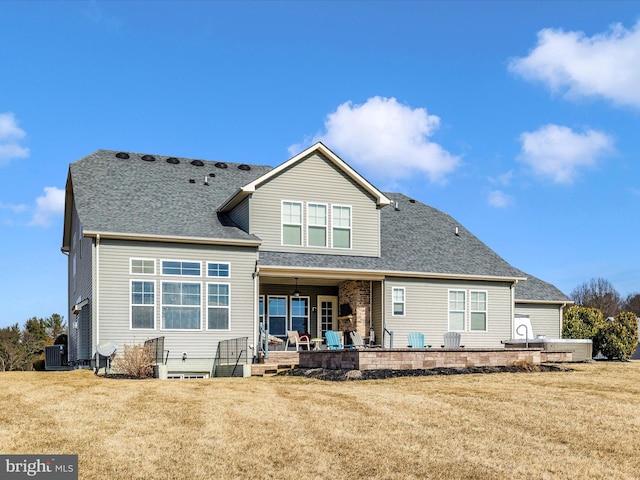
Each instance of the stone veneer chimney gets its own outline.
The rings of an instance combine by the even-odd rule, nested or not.
[[[371,281],[347,280],[339,283],[338,290],[338,302],[340,306],[349,305],[351,310],[352,320],[350,325],[348,321],[342,320],[339,323],[341,329],[346,331],[350,330],[354,330],[361,334],[363,338],[368,337],[371,324]]]

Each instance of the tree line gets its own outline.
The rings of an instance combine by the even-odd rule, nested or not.
[[[27,320],[22,328],[17,323],[8,327],[0,329],[0,371],[29,370],[44,370],[44,351],[46,345],[61,344],[67,345],[67,327],[63,317],[54,312],[50,317],[44,318],[33,317]]]

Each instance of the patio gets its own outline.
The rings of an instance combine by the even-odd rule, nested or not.
[[[400,370],[442,368],[464,368],[490,366],[510,366],[517,362],[527,362],[533,365],[551,362],[572,362],[572,352],[546,352],[539,348],[426,348],[422,349],[410,348],[363,348],[357,349],[299,351],[269,351],[269,357],[263,363],[253,364],[253,372],[273,370],[297,365],[302,368],[313,368],[363,370],[385,369]]]

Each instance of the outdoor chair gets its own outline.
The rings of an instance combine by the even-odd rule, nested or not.
[[[351,340],[354,348],[363,348],[365,347],[365,343],[360,333],[355,331],[351,331],[350,334]]]
[[[441,346],[444,348],[459,348],[462,346],[460,345],[461,339],[461,334],[457,332],[446,332],[444,335],[444,345]]]
[[[409,348],[425,348],[424,338],[424,334],[420,332],[412,332],[408,334],[408,343]]]
[[[329,350],[336,350],[345,348],[342,346],[341,336],[338,332],[329,330],[325,333],[325,337],[327,342],[327,346]]]
[[[300,346],[306,345],[307,350],[311,350],[309,338],[306,335],[303,340],[297,330],[292,331],[287,331],[287,339],[285,345],[284,350],[287,351],[290,344],[295,342],[296,351],[300,351]]]

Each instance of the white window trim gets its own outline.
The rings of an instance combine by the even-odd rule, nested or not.
[[[303,232],[304,234],[304,202],[297,200],[292,200],[282,199],[281,202],[280,218],[281,236],[281,245],[289,247],[301,247],[305,245],[304,237]],[[284,203],[299,204],[300,206],[301,218],[299,224],[295,223],[284,223]],[[284,244],[284,225],[291,225],[300,226],[301,241],[299,245],[291,244]]]
[[[129,267],[130,267],[129,271],[130,275],[135,275],[148,276],[155,275],[157,266],[156,264],[156,260],[152,258],[132,257],[129,260]],[[153,273],[134,273],[133,270],[133,265],[132,265],[134,260],[151,261],[153,262]]]
[[[179,280],[161,280],[160,301],[160,331],[176,331],[195,332],[203,330],[202,322],[203,314],[203,295],[202,282],[197,281]],[[163,323],[162,310],[165,305],[163,301],[164,285],[166,283],[183,283],[200,284],[200,303],[198,306],[200,309],[199,329],[184,329],[164,328]],[[166,306],[170,307],[183,306],[189,306],[187,305],[166,305]],[[177,278],[184,278],[186,277],[180,276]]]
[[[343,250],[351,250],[353,247],[353,208],[351,205],[337,204],[331,204],[331,248]],[[334,207],[349,208],[350,214],[349,221],[349,227],[339,226],[334,226],[333,209]],[[349,230],[349,247],[336,247],[334,244],[334,232],[335,228]]]
[[[157,284],[155,280],[145,279],[130,279],[129,292],[129,329],[132,331],[152,331],[157,329],[157,300],[158,302],[157,293]],[[133,328],[133,306],[150,306],[147,304],[134,304],[132,301],[132,288],[133,282],[146,282],[154,284],[154,303],[152,304],[153,310],[153,319],[154,323],[152,328]]]
[[[306,207],[306,215],[307,223],[306,227],[307,233],[307,246],[311,248],[329,248],[328,232],[329,228],[329,218],[330,214],[329,211],[330,207],[329,204],[321,202],[307,202]],[[311,205],[316,206],[325,206],[325,225],[311,224],[310,219],[309,209]],[[309,243],[310,236],[309,232],[310,227],[324,227],[325,231],[325,246],[311,245]],[[304,224],[304,218],[303,221]]]
[[[288,309],[287,330],[293,330],[292,320],[294,316],[293,313],[292,304],[295,299],[307,299],[307,312],[304,317],[306,321],[305,322],[306,329],[305,332],[310,333],[310,318],[311,300],[310,296],[299,296],[297,297],[293,296],[289,296]],[[297,317],[300,315],[294,315]]]
[[[489,295],[487,290],[473,289],[475,290],[469,290],[469,328],[468,326],[470,332],[479,333],[484,333],[489,332]],[[481,312],[485,314],[485,330],[471,330],[471,312]],[[485,311],[471,309],[471,293],[485,293]]]
[[[454,289],[448,289],[447,300],[447,311],[448,323],[447,327],[448,331],[463,332],[467,331],[468,322],[467,321],[467,314],[469,297],[467,289],[457,288],[458,289],[452,288]],[[463,329],[452,329],[451,326],[451,292],[463,292],[465,295],[464,303],[465,302],[464,308],[462,311],[464,316],[463,321]],[[460,310],[454,310],[454,312],[460,312]]]
[[[230,262],[207,261],[206,264],[206,269],[205,276],[208,278],[231,278],[231,266]],[[228,267],[228,275],[226,276],[210,276],[209,273],[209,264],[225,265],[229,266]]]
[[[173,259],[172,259],[160,259],[160,270],[159,274],[166,277],[187,278],[191,278],[193,279],[202,277],[202,261],[198,260]],[[200,274],[198,275],[172,274],[166,274],[162,271],[164,270],[163,265],[164,262],[170,262],[193,263],[198,263],[200,267]]]
[[[205,328],[207,331],[218,332],[231,331],[232,328],[231,323],[231,284],[228,282],[206,282],[205,319]],[[209,285],[227,285],[228,289],[228,294],[229,302],[228,306],[224,307],[218,306],[212,306],[212,308],[226,308],[228,313],[228,329],[210,329],[208,319],[208,311],[210,307],[209,302],[209,291],[208,289]],[[217,277],[220,278],[227,278],[225,277]]]
[[[391,298],[391,310],[392,316],[397,317],[402,317],[406,316],[406,287],[392,287]],[[396,290],[401,290],[403,293],[403,302],[396,302],[394,294]],[[403,307],[403,314],[395,314],[395,303],[402,303]]]

